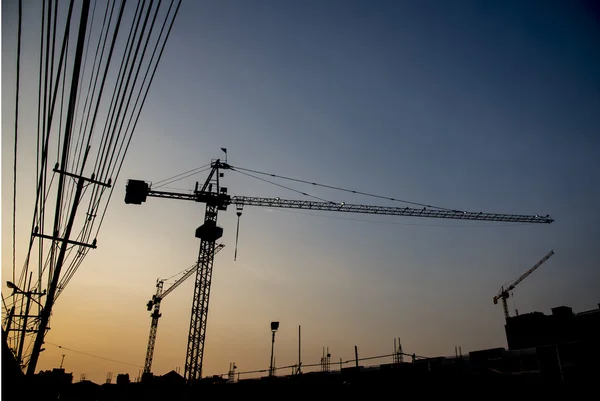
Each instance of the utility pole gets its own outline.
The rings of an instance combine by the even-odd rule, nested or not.
[[[299,328],[298,335],[299,333],[298,354],[298,365],[297,369],[296,374],[301,374],[301,351],[301,327],[299,324]]]
[[[48,291],[45,304],[40,313],[40,322],[35,340],[31,357],[27,371],[28,376],[35,374],[35,370],[44,341],[56,295],[61,271],[69,245],[74,244],[96,248],[96,240],[90,245],[70,240],[70,237],[82,192],[86,181],[97,184],[109,187],[110,183],[104,184],[94,180],[94,174],[90,180],[83,177],[79,176],[73,202],[73,204],[60,249]],[[61,177],[72,174],[62,172]],[[61,240],[57,237],[49,237],[54,240]]]
[[[32,330],[27,328],[28,321],[31,302],[32,300],[39,305],[39,302],[32,298],[35,296],[41,296],[45,295],[45,291],[41,292],[37,292],[35,289],[31,290],[32,273],[31,271],[27,291],[22,291],[19,287],[10,281],[7,281],[7,287],[13,290],[13,294],[20,294],[26,297],[27,301],[26,302],[25,310],[23,315],[18,315],[22,320],[21,327],[19,328],[11,329],[11,325],[14,314],[14,305],[11,310],[7,324],[6,335],[8,335],[9,331],[20,331],[21,333],[16,359],[20,367],[24,367],[23,361],[24,359],[23,354],[23,350],[26,334]]]
[[[67,172],[69,150],[72,134],[79,80],[82,64],[84,45],[90,6],[90,0],[82,0],[81,5],[81,14],[73,66],[72,80],[75,84],[71,85],[70,95],[67,110],[67,114],[61,159],[61,163],[53,170],[59,173],[59,178],[54,227],[58,227],[58,220],[60,216],[60,210],[63,198],[63,189],[65,177],[77,178],[77,186],[73,200],[71,211],[63,238],[58,237],[58,230],[54,230],[50,239],[62,242],[48,291],[45,304],[40,313],[40,321],[27,370],[27,376],[33,376],[44,341],[55,298],[61,271],[65,258],[68,246],[75,241],[70,241],[70,237],[85,181],[91,182],[110,187],[110,179],[108,184],[104,184],[94,181],[94,174],[89,180],[82,176],[90,149],[88,145],[83,158],[80,175],[72,174]],[[95,247],[95,240],[91,247]],[[47,236],[39,235],[47,238]]]

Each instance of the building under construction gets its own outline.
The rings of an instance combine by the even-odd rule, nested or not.
[[[534,312],[507,318],[505,329],[509,351],[531,350],[535,352],[541,371],[547,376],[552,376],[560,380],[572,377],[576,379],[581,378],[588,378],[598,374],[598,362],[600,358],[600,303],[597,309],[576,313],[570,307],[562,306],[552,308],[550,316],[539,312]]]

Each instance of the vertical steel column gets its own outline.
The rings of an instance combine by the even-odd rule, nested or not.
[[[198,260],[199,267],[196,273],[196,277],[193,302],[192,307],[184,376],[188,383],[201,378],[208,311],[214,256],[215,244],[215,240],[211,238],[201,238],[200,248]],[[216,227],[218,207],[207,203],[206,208],[204,224],[207,227]]]
[[[160,280],[157,284],[157,295],[154,300],[154,309],[152,314],[152,318],[150,330],[147,350],[144,368],[144,373],[150,373],[153,357],[157,332],[158,321],[161,316],[160,311],[161,296],[164,282]]]

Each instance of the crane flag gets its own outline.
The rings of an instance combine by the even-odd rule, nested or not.
[[[227,153],[227,149],[225,148],[221,148],[222,151],[226,154]]]

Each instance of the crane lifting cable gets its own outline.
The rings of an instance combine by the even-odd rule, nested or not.
[[[237,224],[236,237],[235,248],[234,257],[234,261],[236,261],[237,255],[238,244],[239,232],[239,225],[241,214],[242,216],[243,205],[236,205],[237,213],[236,211],[237,219]]]

